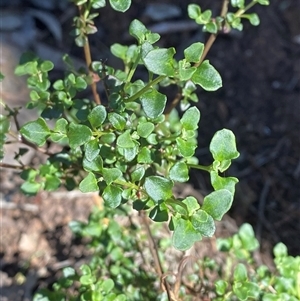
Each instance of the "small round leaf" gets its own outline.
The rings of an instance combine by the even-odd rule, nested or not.
[[[195,72],[192,77],[192,81],[196,84],[200,85],[204,90],[209,91],[215,91],[221,87],[222,87],[222,80],[220,75],[216,69],[211,65],[210,64],[208,60],[206,60],[199,66]]]
[[[156,202],[170,198],[172,195],[172,191],[173,185],[172,181],[169,180],[160,176],[150,176],[146,178],[144,185],[144,187],[148,195]]]
[[[69,139],[69,143],[71,148],[75,148],[82,145],[90,140],[92,136],[92,132],[91,132],[90,128],[84,125],[77,124],[72,122],[71,124],[70,122],[69,130],[67,134],[67,135]]]
[[[184,182],[188,181],[189,177],[189,171],[187,165],[183,162],[176,162],[171,168],[169,174],[169,176],[171,180],[184,183]]]
[[[109,207],[114,208],[118,207],[121,203],[122,199],[122,194],[123,190],[121,188],[114,185],[108,185],[104,190],[102,196],[105,202]]]
[[[92,192],[99,191],[99,190],[98,186],[97,181],[94,174],[93,173],[89,173],[87,177],[86,177],[81,181],[79,185],[79,189],[80,191],[85,193],[88,192]]]
[[[38,146],[42,146],[46,141],[50,134],[51,133],[48,127],[48,126],[43,118],[39,118],[35,121],[31,121],[27,123],[20,129],[20,133],[28,140],[38,145]]]
[[[131,0],[109,0],[111,7],[115,10],[120,12],[124,12],[128,10],[129,9],[131,4]]]
[[[167,97],[163,94],[154,89],[151,89],[144,93],[140,98],[143,109],[146,114],[149,118],[156,118],[160,116],[164,111],[166,104],[167,101]]]
[[[223,189],[212,192],[204,198],[202,209],[203,210],[205,211],[210,215],[216,220],[220,221],[225,213],[229,210],[232,204],[233,198],[233,194],[227,190],[226,189]]]

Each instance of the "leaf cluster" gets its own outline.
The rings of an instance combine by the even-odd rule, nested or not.
[[[127,203],[138,211],[145,210],[151,219],[157,222],[168,222],[169,229],[173,231],[173,245],[180,250],[186,250],[205,236],[211,237],[215,231],[215,220],[219,221],[230,208],[232,204],[237,178],[223,176],[230,166],[232,161],[239,156],[233,132],[227,129],[221,129],[215,133],[209,146],[212,158],[211,164],[207,166],[199,164],[195,154],[198,143],[197,138],[200,112],[196,104],[197,100],[196,87],[213,92],[222,86],[222,79],[218,72],[205,57],[206,52],[204,43],[196,42],[184,49],[183,58],[178,60],[174,58],[176,52],[175,48],[161,48],[157,44],[160,38],[159,34],[150,32],[140,20],[133,20],[129,27],[129,33],[137,41],[131,45],[113,44],[110,51],[123,62],[124,68],[120,70],[107,66],[101,61],[92,61],[87,55],[88,70],[76,70],[68,56],[63,57],[67,67],[66,76],[51,83],[49,72],[55,67],[51,61],[43,61],[30,53],[23,54],[16,70],[17,75],[27,75],[28,86],[31,91],[27,109],[37,108],[41,116],[36,120],[30,121],[21,127],[22,141],[39,148],[52,144],[59,145],[59,150],[53,153],[48,153],[48,160],[38,167],[24,167],[21,176],[24,182],[21,188],[24,193],[33,195],[44,189],[50,191],[56,190],[63,185],[71,191],[77,187],[83,192],[98,192],[104,200],[106,207],[115,208]],[[79,9],[79,16],[74,19],[76,45],[85,47],[85,52],[88,52],[88,35],[96,31],[93,20],[99,15],[93,11],[107,5],[105,0],[73,0]],[[203,203],[190,196],[180,200],[172,193],[175,184],[189,181],[189,173],[192,168],[200,169],[209,173],[213,191],[204,198]],[[208,30],[214,33],[227,22],[224,18],[213,22],[211,11],[202,11],[198,5],[188,5],[189,16]],[[90,86],[94,87],[96,79],[103,85],[105,92],[102,103],[81,97],[80,93]],[[167,96],[161,92],[160,86],[170,86],[178,88],[179,107],[176,111],[176,101],[168,100]],[[124,12],[130,7],[130,0],[109,0],[112,9]],[[241,10],[246,11],[251,3],[246,7],[242,1],[238,2],[232,1],[232,6],[240,8],[236,16],[243,17]],[[137,68],[142,68],[149,74],[146,79],[137,78]],[[0,121],[5,133],[9,127],[5,115]],[[259,4],[266,4],[264,0]]]
[[[94,249],[94,254],[90,262],[81,266],[79,270],[71,268],[65,268],[60,279],[50,289],[42,289],[35,296],[34,301],[41,300],[45,301],[64,300],[97,300],[165,300],[166,295],[157,293],[155,288],[157,284],[155,275],[144,265],[137,269],[136,262],[144,251],[144,242],[141,230],[131,223],[126,226],[122,226],[115,220],[120,220],[129,214],[122,207],[117,210],[107,208],[103,210],[95,209],[90,216],[87,223],[72,221],[70,226],[75,235],[79,237],[89,238],[88,246]],[[300,301],[299,282],[299,275],[300,257],[289,256],[285,244],[279,243],[274,248],[274,260],[275,270],[263,265],[257,265],[255,260],[254,253],[259,248],[259,244],[254,234],[253,228],[248,224],[243,224],[237,233],[227,238],[217,238],[217,246],[218,252],[213,256],[199,258],[190,265],[190,269],[181,276],[179,298],[186,300],[193,300],[195,294],[199,297],[204,297],[208,293],[215,301],[232,300],[249,301],[253,300],[272,301],[286,300],[295,301]],[[161,239],[161,256],[163,265],[167,264],[166,248],[160,236],[155,239]]]

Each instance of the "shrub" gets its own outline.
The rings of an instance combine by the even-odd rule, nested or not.
[[[211,35],[206,43],[196,42],[184,49],[182,60],[175,60],[175,48],[160,48],[155,44],[160,38],[159,34],[150,32],[140,20],[133,20],[129,27],[129,33],[137,42],[132,45],[113,44],[110,52],[125,64],[122,70],[112,68],[101,61],[93,61],[90,53],[88,36],[97,31],[94,21],[102,7],[106,5],[106,0],[73,0],[74,5],[78,6],[79,14],[74,20],[73,36],[78,47],[84,47],[87,70],[74,68],[69,56],[65,54],[66,75],[52,83],[49,79],[49,73],[54,67],[52,61],[43,61],[31,53],[24,53],[15,74],[27,76],[27,82],[30,89],[30,100],[27,104],[27,109],[36,109],[40,116],[19,128],[17,120],[18,110],[4,105],[6,113],[0,116],[1,134],[1,147],[6,143],[6,135],[10,133],[10,118],[15,121],[21,142],[47,155],[47,161],[36,167],[23,165],[22,160],[25,150],[21,147],[15,159],[22,165],[17,166],[1,163],[2,167],[22,169],[21,177],[24,181],[21,188],[25,194],[34,195],[43,190],[53,191],[64,185],[69,190],[79,189],[83,192],[98,192],[108,209],[92,214],[87,226],[75,222],[70,225],[76,234],[92,236],[91,244],[97,249],[91,265],[82,265],[80,274],[71,268],[64,270],[63,280],[55,285],[56,291],[44,298],[37,294],[36,300],[65,300],[63,289],[69,287],[77,279],[80,283],[79,291],[80,300],[124,300],[129,296],[130,300],[143,298],[141,292],[147,289],[147,299],[156,298],[149,287],[155,282],[155,276],[146,275],[144,270],[137,270],[134,264],[134,258],[123,256],[126,252],[136,246],[135,233],[126,238],[113,218],[119,207],[126,213],[130,207],[140,212],[147,226],[146,213],[154,222],[167,222],[172,233],[172,245],[182,251],[190,248],[204,237],[212,237],[215,231],[215,220],[220,221],[232,205],[237,179],[223,175],[238,156],[234,133],[226,128],[215,133],[209,145],[212,161],[209,166],[200,165],[195,155],[200,114],[196,104],[198,100],[196,92],[198,86],[206,91],[215,91],[222,86],[221,76],[206,57],[219,32],[243,29],[242,19],[246,19],[253,25],[259,25],[259,17],[254,13],[247,13],[254,4],[269,5],[269,0],[253,0],[247,4],[242,0],[230,0],[233,12],[228,11],[229,0],[224,0],[220,16],[213,16],[210,10],[202,11],[199,5],[193,4],[188,5],[188,16]],[[240,300],[255,299],[261,296],[261,286],[251,281],[245,266],[238,263],[231,281],[221,274],[216,286],[217,298],[236,298]],[[194,168],[209,173],[213,190],[201,203],[192,195],[180,200],[173,193],[174,184],[188,182],[189,171]],[[258,245],[250,227],[245,225],[236,236],[223,242],[230,254],[234,251],[238,260]],[[289,279],[271,278],[278,287],[273,290],[279,292],[281,286],[290,286],[289,294],[299,297],[299,293]],[[131,0],[110,0],[109,4],[116,11],[125,12],[131,5]],[[158,268],[157,272],[167,292],[169,300],[177,298],[162,274],[162,269]],[[178,92],[174,99],[168,99],[159,87],[173,86]],[[147,72],[149,77],[145,80],[137,78],[136,70],[142,68]],[[93,99],[82,98],[79,92],[91,88]],[[50,143],[59,145],[58,151],[51,152],[48,147]],[[258,270],[258,276],[266,279],[265,268]],[[105,227],[98,222],[104,219],[104,212],[109,222]],[[104,93],[98,94],[98,85],[103,85]],[[111,265],[106,265],[104,258],[109,255]],[[138,276],[141,282],[136,285],[133,275]],[[286,270],[278,266],[279,272],[285,276]],[[275,250],[280,253],[283,248],[280,244]],[[156,251],[154,258],[159,264],[159,257]],[[274,300],[266,294],[263,300]],[[76,300],[76,293],[70,300]],[[0,155],[3,159],[3,150]]]

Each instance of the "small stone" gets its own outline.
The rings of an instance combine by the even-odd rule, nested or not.
[[[39,233],[35,233],[23,233],[21,236],[19,243],[19,248],[20,252],[29,253],[31,254],[35,252],[38,244],[39,237],[40,237]]]

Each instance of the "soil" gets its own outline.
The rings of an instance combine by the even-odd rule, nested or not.
[[[197,105],[201,111],[198,157],[203,164],[211,162],[207,146],[215,131],[225,127],[233,130],[237,138],[238,148],[241,154],[228,173],[239,178],[234,205],[230,213],[233,225],[251,222],[262,245],[261,254],[270,258],[272,245],[280,241],[284,242],[292,255],[300,255],[300,156],[300,2],[296,0],[273,0],[269,7],[257,6],[252,9],[261,17],[261,24],[255,28],[245,23],[245,29],[242,33],[235,31],[219,36],[208,55],[210,61],[222,75],[224,88],[212,93],[198,92],[200,101]],[[13,171],[1,170],[1,242],[0,246],[1,262],[1,289],[0,300],[31,300],[33,292],[38,286],[52,283],[61,267],[77,262],[89,255],[81,242],[74,239],[68,227],[68,222],[73,219],[86,220],[92,206],[97,205],[99,200],[94,194],[86,195],[61,191],[49,194],[42,193],[35,197],[27,198],[18,192],[21,182]],[[147,27],[165,30],[159,43],[163,47],[175,47],[178,54],[192,42],[206,40],[208,36],[186,22],[187,18],[185,1],[150,1],[134,0],[132,7],[126,14],[115,14],[106,6],[97,22],[100,31],[91,38],[93,59],[103,59],[115,65],[119,63],[110,57],[106,47],[116,42],[129,44],[133,42],[126,32],[132,18],[139,18]],[[78,64],[82,64],[82,53],[74,45],[72,38],[62,41],[59,37],[60,29],[65,35],[70,31],[72,16],[76,13],[67,2],[48,1],[50,8],[37,1],[15,1],[1,5],[8,15],[30,19],[33,10],[41,12],[53,18],[49,24],[35,16],[32,23],[1,32],[1,49],[9,48],[8,54],[13,57],[1,63],[3,68],[11,69],[10,59],[14,60],[24,48],[30,48],[47,58],[54,59],[67,52],[72,54]],[[170,20],[154,20],[143,11],[152,3],[163,3],[176,5],[182,11]],[[19,80],[11,87],[2,85],[1,97],[12,106],[21,105],[20,100],[25,100],[27,93],[23,82]],[[199,172],[191,172],[191,182],[193,192],[204,195],[210,190],[209,179]],[[214,12],[218,12],[221,1],[197,0],[202,8],[212,8]],[[53,76],[59,76],[63,68],[58,62]],[[183,24],[181,29],[174,30],[174,24]],[[175,95],[171,89],[168,93],[170,100]],[[33,117],[24,114],[23,122]],[[35,157],[34,152],[28,161]],[[11,73],[11,80],[16,80]]]

